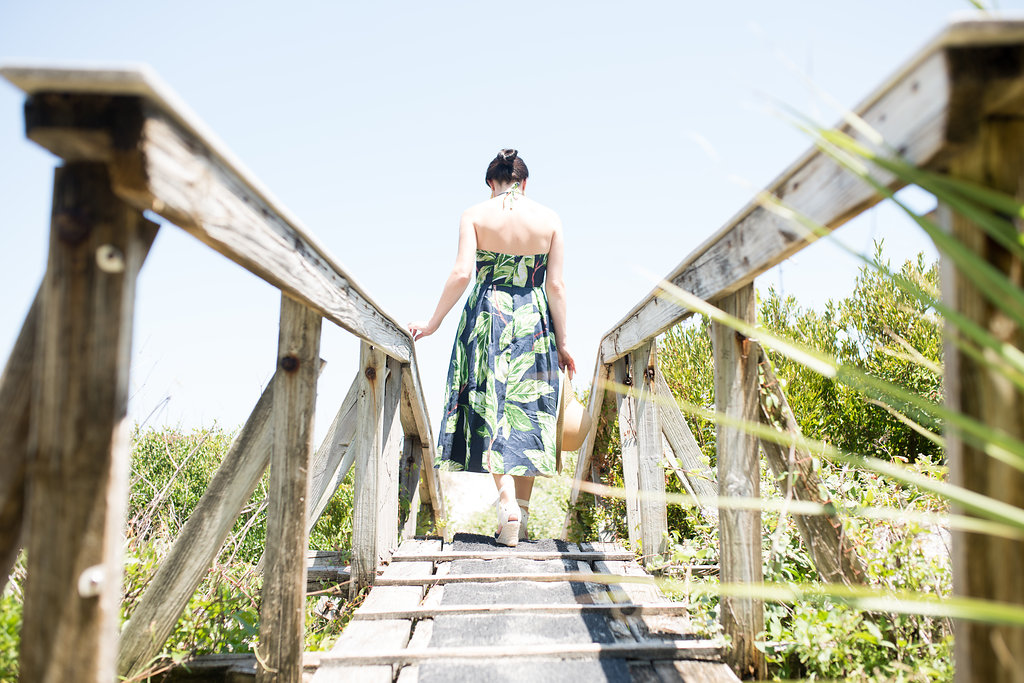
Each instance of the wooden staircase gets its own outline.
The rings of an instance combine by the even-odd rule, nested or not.
[[[451,544],[438,539],[405,540],[378,578],[365,601],[332,650],[319,656],[312,682],[316,683],[360,681],[438,682],[461,681],[738,681],[721,659],[721,643],[695,637],[682,604],[669,602],[630,553],[614,543],[575,544],[554,540],[525,541],[515,548],[498,547],[491,537],[458,533]]]

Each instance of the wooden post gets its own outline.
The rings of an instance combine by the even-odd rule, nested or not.
[[[715,370],[715,398],[717,411],[732,418],[755,423],[758,418],[758,355],[756,343],[722,324],[711,323]],[[719,509],[720,546],[720,576],[723,584],[763,583],[761,511]],[[732,647],[728,655],[729,662],[740,675],[763,679],[766,674],[764,655],[755,647],[755,638],[764,628],[763,601],[754,599],[721,596],[721,620],[725,633],[731,637]],[[756,438],[739,429],[719,424],[717,430],[718,483],[721,497],[759,498],[758,442]],[[751,324],[756,321],[755,293],[751,283],[717,303],[723,311]]]
[[[378,507],[377,512],[377,563],[389,561],[398,544],[399,484],[403,445],[403,430],[400,417],[400,404],[402,388],[402,364],[398,360],[388,357],[386,361],[387,372],[384,383],[384,407],[383,411],[381,461],[378,471],[376,503]]]
[[[855,546],[845,534],[842,521],[836,513],[828,515],[793,515],[801,536],[822,581],[855,585],[865,583],[865,568]],[[766,438],[759,442],[783,496],[821,504],[831,502],[821,494],[823,486],[810,453],[800,448],[788,448]],[[760,417],[767,426],[799,436],[800,430],[766,354],[760,349]],[[768,396],[775,398],[769,405]]]
[[[657,392],[663,399],[658,401],[660,423],[672,457],[678,460],[682,469],[672,466],[685,489],[696,497],[713,499],[719,494],[714,471],[705,463],[703,455],[682,412],[676,404],[670,388],[661,373],[657,374]],[[718,517],[717,506],[713,502],[701,505],[701,515],[717,523]]]
[[[0,472],[5,473],[0,479],[0,594],[3,590],[21,549],[25,499],[27,455],[30,422],[29,418],[37,341],[36,335],[41,295],[37,293],[0,379]]]
[[[350,595],[355,595],[360,589],[373,583],[377,561],[377,493],[378,467],[381,459],[384,413],[386,358],[383,352],[364,342],[360,343],[360,388],[357,406],[358,414],[355,447],[355,485],[353,505],[353,526]]]
[[[48,265],[42,288],[30,433],[28,476],[28,570],[21,637],[20,676],[22,681],[114,681],[122,568],[122,540],[129,459],[126,413],[135,282],[151,237],[141,214],[121,203],[111,192],[105,165],[75,162],[56,170]]]
[[[945,349],[945,388],[947,405],[1016,439],[1024,439],[1024,395],[1006,377],[961,351],[958,343],[971,344],[958,338],[956,325],[946,324],[947,338]],[[953,564],[954,594],[1016,605],[1024,605],[1024,541],[981,534],[953,531]],[[1020,198],[1024,189],[1024,120],[1009,117],[982,121],[975,145],[952,163],[950,173]],[[955,653],[957,682],[982,681],[996,683],[1019,681],[1024,667],[1024,629],[959,620],[956,625]],[[947,428],[946,439],[951,482],[1020,508],[1024,506],[1024,476],[1020,471],[999,462],[961,440],[953,427]],[[944,301],[1005,344],[1024,350],[1024,332],[984,296],[967,275],[963,274],[944,256],[941,277]],[[940,204],[940,216],[945,227],[963,245],[1006,274],[1020,288],[1024,279],[1024,264],[968,220]]]
[[[616,384],[628,386],[629,390],[624,393],[620,392],[616,394],[616,399],[622,458],[623,477],[627,514],[627,524],[629,541],[634,547],[642,542],[641,523],[641,516],[638,497],[639,483],[639,458],[636,425],[636,404],[634,388],[637,381],[632,363],[633,355],[629,353],[615,363],[614,367]]]
[[[273,440],[268,498],[267,543],[260,615],[260,653],[262,660],[257,679],[260,683],[299,683],[302,678],[302,665],[308,536],[306,523],[309,482],[309,464],[313,449],[313,431],[322,316],[282,293],[278,364],[280,378],[275,393],[273,411]]]
[[[652,340],[642,346],[634,353],[633,386],[636,393],[636,422],[635,429],[637,437],[639,502],[642,544],[644,564],[658,563],[667,546],[667,516],[665,499],[665,471],[663,465],[662,431],[656,399],[657,353],[656,341]]]

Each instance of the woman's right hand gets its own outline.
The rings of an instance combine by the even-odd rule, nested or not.
[[[559,368],[566,372],[567,376],[572,379],[576,371],[574,359],[568,349],[563,347],[558,347],[558,360]]]
[[[408,324],[407,328],[415,341],[432,334],[437,330],[437,326],[432,324],[428,321],[416,321]]]

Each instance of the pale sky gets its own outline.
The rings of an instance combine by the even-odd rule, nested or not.
[[[482,175],[499,147],[517,147],[531,170],[528,194],[560,212],[566,230],[570,346],[577,360],[580,389],[590,382],[599,338],[653,287],[642,272],[667,273],[810,145],[807,139],[771,110],[777,100],[831,124],[839,118],[806,86],[806,76],[840,102],[853,107],[939,31],[952,13],[971,9],[965,0],[662,2],[345,2],[7,2],[0,3],[0,61],[150,65],[375,298],[400,322],[429,317],[454,259],[459,213],[488,194]],[[149,424],[241,426],[274,370],[279,292],[167,223],[162,229],[139,280],[130,417]],[[6,358],[43,273],[54,157],[23,138],[22,93],[0,82],[0,291],[0,350]],[[757,281],[763,290],[772,282],[811,306],[850,291],[858,264],[820,243]],[[324,434],[355,372],[359,350],[351,335],[325,322],[321,355],[329,362],[319,385],[317,434]],[[871,212],[837,232],[838,238],[869,252],[872,239],[884,237],[896,262],[929,247],[916,227],[889,208]],[[418,344],[418,357],[435,433],[458,314],[450,314],[439,332]],[[1000,3],[1003,9],[1020,9],[1023,1]]]

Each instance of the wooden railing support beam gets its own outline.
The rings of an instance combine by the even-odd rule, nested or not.
[[[852,585],[862,584],[866,581],[865,567],[851,539],[844,534],[843,522],[837,513],[827,515],[807,515],[795,514],[794,518],[808,552],[822,581]],[[803,448],[789,448],[767,439],[761,439],[760,444],[783,497],[822,504],[831,502],[820,493],[824,486],[814,466],[814,457]],[[767,356],[762,348],[759,353],[760,363],[760,418],[766,425],[799,437],[801,432]],[[774,402],[769,405],[768,396],[774,397]]]
[[[129,452],[126,411],[136,277],[152,239],[152,229],[138,211],[120,202],[112,193],[105,165],[76,162],[56,170],[47,272],[44,279],[39,314],[28,467],[28,559],[20,658],[20,676],[22,681],[109,681],[115,678],[122,568],[122,536],[128,484]]]
[[[947,406],[1017,439],[1024,439],[1024,394],[996,367],[988,367],[960,349],[968,340],[958,338],[957,326],[946,324],[945,389]],[[955,595],[1024,606],[1024,575],[1018,570],[1024,563],[1024,541],[955,530],[953,534],[953,577]],[[982,120],[975,145],[950,165],[952,176],[979,183],[1019,198],[1024,187],[1024,122],[1019,117]],[[996,683],[1019,681],[1024,667],[1024,629],[963,620],[956,622],[955,654],[957,682],[982,681]],[[956,429],[949,425],[945,436],[951,482],[1019,508],[1024,507],[1024,474],[962,441]],[[982,294],[970,278],[943,257],[941,277],[944,301],[1003,343],[1024,350],[1024,331]],[[1024,286],[1024,263],[969,221],[940,204],[940,219],[948,231],[964,246],[1001,271],[1019,287]],[[965,79],[975,79],[978,75],[966,57],[962,65]]]
[[[672,468],[686,490],[699,498],[714,499],[718,494],[718,487],[715,473],[705,462],[699,446],[684,416],[675,401],[674,396],[663,375],[660,371],[657,375],[657,388],[659,417],[664,438],[668,443],[671,454],[679,463],[681,468]],[[703,515],[717,523],[718,510],[714,503],[702,503],[700,508]]]
[[[377,562],[377,481],[382,449],[385,389],[386,357],[384,352],[362,341],[360,347],[360,364],[359,395],[357,401],[357,427],[355,445],[355,483],[352,518],[353,527],[350,595],[355,595],[360,589],[373,583]]]
[[[759,348],[756,342],[719,323],[711,323],[715,374],[715,399],[717,411],[733,419],[756,423],[758,417],[758,370]],[[720,575],[723,584],[758,584],[763,582],[761,544],[763,539],[760,510],[719,509]],[[722,596],[720,618],[725,633],[731,637],[732,646],[727,658],[738,674],[760,679],[766,676],[764,655],[755,647],[755,639],[764,627],[764,609],[762,600]],[[719,424],[717,428],[717,453],[719,492],[723,497],[758,498],[760,473],[758,459],[758,443],[755,437],[735,427]],[[756,321],[754,285],[747,285],[718,302],[718,306],[726,313],[752,324]]]
[[[28,441],[29,437],[32,384],[35,367],[37,338],[36,333],[39,314],[41,293],[37,293],[0,378],[0,472],[5,473],[0,479],[0,594],[3,590],[21,549],[24,517]]]
[[[306,554],[308,546],[307,503],[309,484],[309,465],[313,450],[313,431],[322,319],[318,312],[282,293],[278,362],[279,381],[272,410],[273,433],[268,496],[267,542],[260,614],[260,644],[261,664],[257,676],[258,683],[298,683],[302,680],[306,581]]]
[[[663,440],[657,400],[657,376],[661,374],[657,366],[657,340],[652,340],[639,348],[634,354],[634,388],[636,392],[636,423],[635,428],[637,439],[639,504],[641,523],[642,554],[645,564],[655,563],[659,564],[667,547],[667,520],[666,503],[664,497],[666,486],[663,462]]]
[[[627,517],[627,528],[629,541],[634,548],[642,542],[640,505],[639,500],[639,458],[637,432],[635,384],[637,379],[633,362],[634,354],[628,354],[614,363],[614,378],[617,385],[630,387],[627,392],[618,392],[616,396],[623,476]]]
[[[399,524],[399,489],[404,435],[400,417],[400,406],[402,391],[402,363],[390,357],[386,359],[386,374],[384,382],[384,406],[382,418],[382,432],[381,461],[378,472],[376,503],[378,507],[377,514],[377,563],[389,561],[398,544]]]

